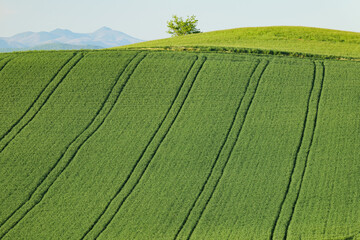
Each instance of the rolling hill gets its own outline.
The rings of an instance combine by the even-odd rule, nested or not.
[[[296,53],[299,55],[313,55],[332,56],[354,58],[360,58],[360,33],[326,29],[305,27],[280,26],[274,27],[264,27],[242,28],[216,31],[157,40],[145,42],[119,47],[123,49],[138,49],[159,48],[203,50],[214,51],[234,51],[255,52],[268,54],[272,52],[279,53]]]
[[[136,50],[50,51],[0,54],[0,202],[0,239],[360,239],[360,164],[359,160],[360,138],[359,98],[360,90],[360,63],[356,61],[319,58],[230,53],[151,51],[140,49]]]

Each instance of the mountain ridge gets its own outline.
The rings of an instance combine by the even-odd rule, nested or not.
[[[138,39],[119,31],[113,30],[108,27],[103,27],[91,33],[76,33],[66,29],[57,28],[49,32],[44,31],[38,32],[31,32],[31,31],[20,33],[10,37],[0,37],[0,51],[23,50],[28,50],[41,47],[43,45],[55,44],[57,46],[63,45],[70,46],[74,46],[78,49],[84,46],[89,46],[96,49],[102,48],[106,48],[125,45],[135,43],[142,42],[143,40]]]

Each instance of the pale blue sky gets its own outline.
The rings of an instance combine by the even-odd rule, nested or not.
[[[26,31],[50,31],[56,28],[62,28],[77,32],[92,32],[103,26],[118,30],[141,39],[148,40],[169,37],[166,32],[166,22],[174,13],[179,16],[196,15],[199,22],[198,26],[201,31],[209,31],[242,27],[281,25],[310,26],[344,30],[360,32],[360,0],[180,0],[176,1],[170,0],[0,0],[0,37],[5,37]]]

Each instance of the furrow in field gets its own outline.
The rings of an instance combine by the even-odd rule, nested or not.
[[[332,61],[325,61],[325,77],[319,105],[315,132],[307,162],[307,167],[301,184],[301,188],[294,211],[291,203],[289,212],[294,212],[287,233],[287,239],[297,239],[301,238],[308,239],[352,239],[359,229],[360,224],[359,203],[359,193],[360,189],[359,168],[360,131],[359,127],[360,123],[359,114],[360,109],[359,100],[359,63]],[[296,198],[298,191],[294,193],[294,199]],[[319,65],[319,71],[323,66]],[[301,169],[300,177],[303,169]]]
[[[4,58],[6,59],[2,59],[0,63],[0,73],[12,59],[10,58]],[[2,138],[3,137],[0,137],[0,141]]]
[[[191,226],[197,224],[190,238],[227,239],[237,238],[244,239],[262,239],[269,238],[273,222],[284,194],[298,143],[301,134],[306,106],[313,76],[314,67],[312,61],[304,60],[285,61],[281,59],[273,59],[267,67],[262,76],[251,104],[247,112],[245,103],[241,108],[239,116],[243,116],[246,112],[246,117],[233,150],[226,150],[232,153],[223,172],[219,171],[214,171],[213,175],[222,176],[204,210],[201,214],[201,208],[193,210],[194,216],[202,214],[198,224],[195,217],[190,217],[188,222],[193,222]],[[186,238],[191,230],[191,227],[185,227],[179,238]],[[201,201],[206,202],[207,197]],[[225,160],[229,155],[224,155]]]
[[[360,231],[355,231],[357,232],[344,236],[335,238],[337,239],[352,240],[356,240],[360,239]]]
[[[215,168],[215,167],[219,161],[220,155],[223,150],[225,145],[228,141],[230,133],[230,132],[234,131],[234,124],[236,120],[238,117],[238,113],[249,86],[251,80],[256,70],[259,66],[258,62],[256,66],[255,65],[252,71],[245,87],[245,94],[241,96],[237,107],[231,123],[228,129],[225,137],[219,150],[215,160],[212,165],[208,175],[195,200],[191,206],[184,220],[180,226],[176,234],[175,235],[174,239],[176,239],[179,235],[191,214],[199,199],[206,187],[213,172]]]
[[[34,119],[41,109],[46,103],[51,96],[73,68],[74,68],[83,57],[83,54],[74,54],[74,56],[68,59],[58,70],[53,76],[49,83],[45,87],[39,94],[34,101],[28,108],[20,118],[12,125],[4,135],[0,137],[0,154],[4,150],[15,137]]]
[[[308,164],[309,154],[311,151],[313,145],[312,145],[315,133],[319,109],[319,102],[320,104],[322,90],[325,77],[325,67],[323,63],[319,63],[320,67],[316,66],[321,69],[322,74],[320,82],[320,90],[319,90],[316,98],[317,100],[316,104],[316,108],[314,109],[315,113],[312,131],[309,144],[309,148],[306,152],[306,154],[304,166],[301,176],[298,189],[297,191],[295,200],[292,206],[290,215],[289,219],[286,224],[285,229],[285,233],[282,239],[286,239],[288,234],[289,227],[291,223],[298,200],[300,195],[301,189]]]
[[[181,88],[179,92],[178,92],[162,122],[162,130],[160,125],[156,132],[157,133],[160,129],[162,133],[157,135],[155,134],[152,140],[155,138],[160,138],[160,139],[154,149],[148,148],[153,141],[151,141],[136,163],[126,181],[121,185],[120,190],[116,194],[111,200],[112,201],[119,197],[121,191],[131,179],[131,177],[135,175],[134,172],[136,171],[136,167],[143,159],[143,169],[139,169],[140,173],[137,173],[138,176],[135,176],[133,181],[135,181],[131,187],[128,193],[123,197],[113,213],[108,213],[111,215],[106,217],[108,218],[103,220],[104,223],[100,229],[98,229],[98,232],[94,231],[94,238],[98,238],[111,222],[126,200],[131,194],[138,184],[148,167],[151,161],[154,157],[162,142],[163,142],[177,118],[182,109],[187,98],[195,82],[197,77],[201,70],[206,60],[206,57],[202,57],[197,61],[196,61],[189,71],[184,79],[184,84],[186,83],[186,88]],[[144,159],[144,156],[146,152],[151,155],[148,158]],[[169,113],[174,116],[166,118]],[[195,75],[190,77],[188,76],[194,74],[195,71]],[[177,95],[181,95],[178,99]],[[191,82],[189,83],[187,85],[186,82]],[[111,203],[106,206],[110,206]],[[104,212],[102,215],[106,214]],[[149,151],[145,151],[149,149]]]
[[[196,219],[194,224],[190,228],[190,230],[186,238],[189,239],[196,228],[201,218],[216,189],[224,173],[224,171],[230,158],[237,141],[239,140],[239,137],[243,126],[246,119],[247,114],[250,108],[256,93],[258,87],[262,77],[268,65],[268,61],[265,61],[264,63],[259,66],[260,71],[260,75],[256,76],[254,80],[255,82],[253,87],[255,87],[249,93],[250,96],[245,97],[250,98],[248,102],[245,103],[246,108],[244,113],[241,119],[237,124],[241,126],[237,126],[238,130],[236,134],[235,140],[231,143],[231,146],[228,153],[223,153],[227,155],[228,156],[222,156],[226,159],[225,161],[219,170],[219,175],[215,180],[214,178],[215,183],[211,189],[209,189],[210,193],[206,200],[204,205],[199,209],[201,209],[199,213],[195,218]],[[241,102],[239,106],[240,108],[241,106]]]
[[[325,237],[328,224],[331,210],[334,200],[334,191],[336,183],[336,181],[334,181],[333,183],[332,181],[331,187],[329,187],[331,195],[329,199],[331,199],[330,200],[327,206],[327,212],[326,210],[324,225],[322,233]],[[334,172],[333,173],[335,177],[338,173],[338,168],[335,168]]]
[[[70,164],[54,183],[39,204],[16,225],[4,238],[35,238],[56,238],[60,235],[64,238],[81,238],[84,233],[100,214],[108,202],[123,182],[167,111],[187,72],[195,58],[194,53],[180,58],[176,54],[150,53],[131,76],[118,101],[100,129],[93,134],[80,149]],[[123,62],[135,54],[128,54],[126,59],[124,54],[110,53],[113,60]],[[94,78],[95,88],[103,85],[104,78],[100,69],[94,69],[94,73],[100,72],[98,78]],[[80,64],[87,68],[89,60],[98,59],[100,53],[94,53]],[[66,82],[70,87],[76,79],[76,72],[67,78]],[[119,73],[118,67],[110,65],[110,69],[106,68],[102,71]],[[99,107],[104,98],[103,97],[89,118],[89,122]],[[60,153],[45,170],[47,171],[63,151],[64,145]],[[117,207],[117,203],[110,206],[110,212],[113,213],[113,206]],[[56,204],[62,212],[56,211],[53,207]],[[25,230],[29,225],[33,226],[29,232]],[[93,94],[89,94],[85,99],[92,99]],[[81,79],[85,79],[93,74],[87,74]],[[111,86],[115,79],[115,74],[111,79]],[[36,230],[42,228],[41,234]],[[108,93],[110,85],[104,93]],[[98,223],[94,228],[99,228]],[[102,79],[100,83],[97,79]]]
[[[74,52],[70,52],[56,53],[52,52],[42,53],[35,53],[17,54],[11,55],[1,61],[0,66],[7,60],[12,59],[0,73],[0,83],[1,87],[0,92],[0,106],[1,110],[0,121],[0,147],[1,145],[1,140],[10,130],[23,116],[25,112],[29,110],[39,95],[53,79],[54,76],[61,68],[74,54]]]
[[[22,119],[25,118],[25,117],[34,106],[35,104],[40,106],[40,107],[36,107],[40,110],[41,106],[41,105],[45,103],[37,103],[37,102],[40,98],[41,97],[46,99],[53,91],[51,89],[49,90],[47,89],[48,87],[52,85],[51,84],[56,78],[62,70],[76,55],[75,53],[72,57],[71,57],[62,65],[60,67],[57,71],[52,77],[51,79],[40,92],[36,97],[35,99],[18,120],[12,124],[10,128],[0,137],[0,144],[2,140],[6,135],[10,134],[14,127],[19,124]],[[3,149],[0,150],[0,151],[1,152]],[[7,64],[9,62],[8,60]],[[5,145],[4,149],[6,147]],[[1,68],[0,70],[1,72]]]
[[[297,149],[294,158],[290,175],[289,174],[289,179],[287,187],[284,196],[282,200],[275,220],[271,231],[270,239],[274,239],[274,233],[280,217],[280,215],[284,206],[285,200],[287,199],[289,192],[290,188],[293,184],[294,180],[296,182],[294,173],[296,168],[299,164],[298,165],[298,160],[301,147],[302,149],[306,143],[304,140],[304,138],[306,127],[309,123],[308,124],[309,107],[310,109],[311,98],[315,92],[314,88],[316,76],[316,66],[314,61],[314,69],[312,82],[310,90],[308,96],[307,104],[305,113],[304,114],[304,118],[302,130],[297,147]]]
[[[65,150],[49,171],[45,175],[36,187],[30,194],[29,197],[6,219],[9,220],[14,214],[18,215],[11,225],[0,237],[1,238],[4,236],[24,218],[44,197],[56,180],[65,170],[69,165],[85,142],[99,129],[104,122],[106,118],[110,113],[120,96],[130,77],[140,63],[146,56],[145,54],[138,56],[137,54],[126,62],[126,67],[119,72],[113,85],[103,101],[101,106],[97,111],[95,115],[81,133],[80,133],[66,146]],[[17,214],[19,210],[20,214]]]
[[[89,123],[99,109],[114,83],[119,72],[136,52],[128,53],[118,53],[102,52],[85,54],[85,56],[67,76],[54,92],[38,114],[17,136],[0,155],[0,173],[3,177],[3,181],[0,181],[0,203],[0,221],[3,222],[20,204],[28,199],[31,193],[45,177],[56,162],[65,151],[68,145]],[[17,77],[20,86],[25,81],[24,87],[39,78],[47,81],[42,86],[48,82],[59,66],[69,58],[72,53],[65,55],[62,61],[54,67],[50,64],[44,65],[49,61],[53,61],[54,57],[49,54],[39,58],[33,53],[20,58],[7,69],[7,75],[16,73],[23,65],[29,74],[29,79],[20,70],[19,77],[25,77],[24,81],[20,81],[21,78]],[[38,69],[46,69],[49,77],[37,76]],[[24,100],[34,99],[35,95],[30,98]],[[38,91],[31,91],[37,95]],[[10,225],[11,221],[4,224]],[[2,229],[7,229],[6,225]],[[13,93],[21,92],[18,90]]]
[[[121,208],[106,229],[99,237],[99,239],[127,238],[136,239],[150,238],[155,239],[172,239],[178,230],[186,215],[203,185],[214,162],[234,116],[239,100],[244,93],[251,73],[258,62],[257,58],[248,59],[237,56],[233,57],[224,56],[220,58],[216,56],[209,56],[197,78],[187,99],[177,119],[156,153],[138,185],[124,203]],[[120,195],[124,196],[131,186],[126,188]]]
[[[104,209],[94,222],[89,228],[83,235],[80,239],[84,239],[86,237],[88,233],[92,231],[94,227],[99,221],[105,213],[113,201],[119,194],[122,190],[124,186],[128,181],[138,165],[140,161],[149,147],[149,146],[159,131],[165,120],[168,116],[170,111],[173,107],[174,104],[177,99],[179,94],[183,87],[186,80],[187,79],[190,72],[193,68],[195,64],[197,59],[196,58],[190,67],[183,80],[182,83],[174,97],[166,113],[157,128],[154,132],[149,141],[145,147],[137,160],[130,171],[125,180],[120,187],[116,192],[114,195],[106,205]]]
[[[360,238],[360,231],[359,231],[350,237],[353,237],[351,238],[355,240]]]
[[[314,69],[312,85],[309,94],[307,105],[306,113],[303,124],[303,129],[297,149],[295,153],[287,187],[277,213],[273,226],[271,230],[270,239],[274,239],[283,238],[285,234],[287,226],[293,210],[292,208],[297,196],[299,187],[300,187],[303,171],[306,166],[307,158],[312,141],[317,113],[317,108],[318,106],[320,93],[322,88],[323,76],[323,70],[314,61]]]

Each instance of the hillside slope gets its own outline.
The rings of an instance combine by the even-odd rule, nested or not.
[[[283,52],[319,55],[324,55],[355,58],[360,58],[360,33],[317,28],[284,26],[277,27],[263,27],[243,28],[215,31],[157,40],[133,44],[119,47],[125,49],[158,48],[202,48],[206,50],[210,50],[243,49],[251,49],[273,51],[283,51]]]
[[[342,239],[356,238],[360,232],[360,160],[360,107],[358,103],[360,91],[360,63],[353,61],[316,60],[285,57],[208,53],[182,53],[138,51],[75,51],[5,54],[0,54],[0,200],[0,239],[261,239]]]

